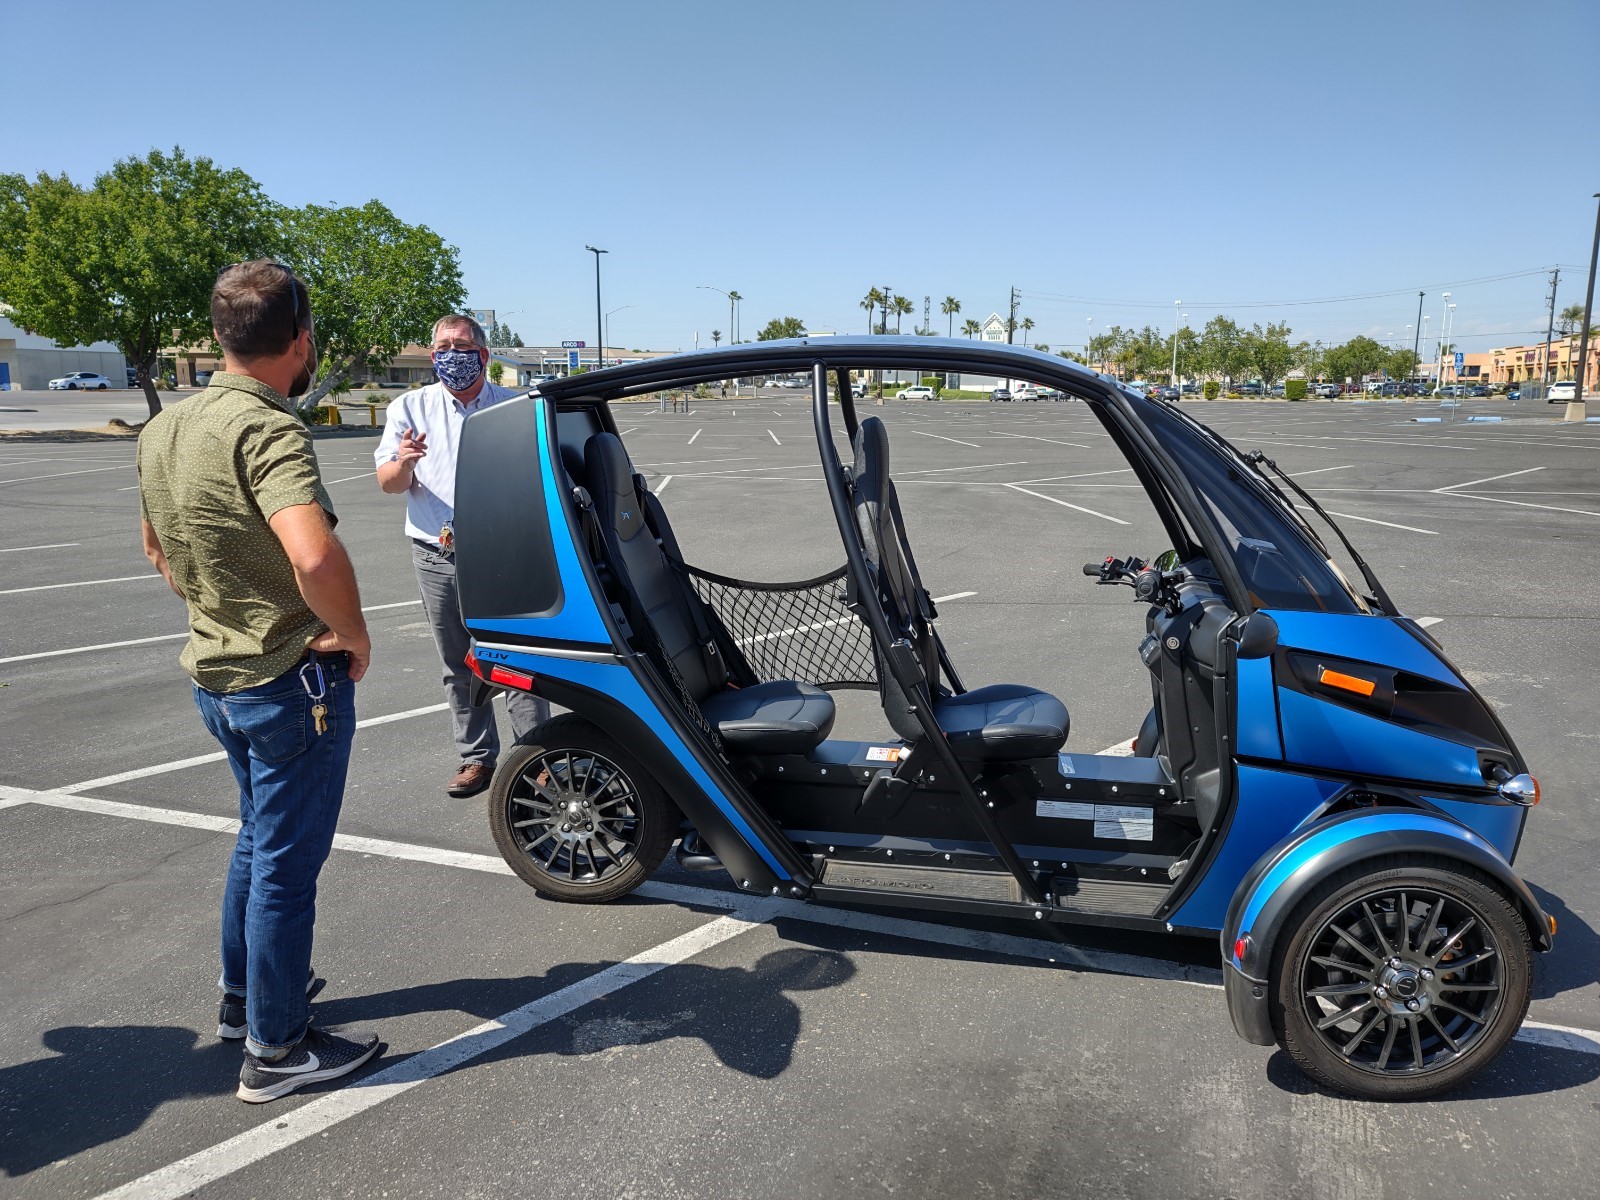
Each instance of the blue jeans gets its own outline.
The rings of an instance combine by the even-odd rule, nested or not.
[[[246,998],[249,1052],[269,1058],[293,1046],[303,1036],[309,1021],[306,982],[311,958],[317,878],[330,850],[341,806],[355,725],[355,684],[349,680],[346,657],[320,656],[326,683],[326,732],[317,733],[310,698],[300,682],[298,666],[270,683],[232,693],[216,693],[195,686],[195,701],[207,728],[226,752],[240,791],[240,828],[225,887],[222,920],[222,987]]]

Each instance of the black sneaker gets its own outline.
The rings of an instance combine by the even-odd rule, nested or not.
[[[246,1051],[237,1096],[247,1103],[262,1103],[282,1097],[310,1083],[336,1078],[352,1072],[375,1056],[382,1047],[376,1034],[366,1034],[357,1041],[332,1035],[311,1026],[299,1042],[280,1058],[267,1062]]]
[[[244,1039],[248,1034],[245,997],[232,993],[224,992],[220,1006],[217,1036],[224,1039]],[[313,999],[324,988],[326,981],[315,976],[314,969],[308,972],[307,991],[307,1000]]]

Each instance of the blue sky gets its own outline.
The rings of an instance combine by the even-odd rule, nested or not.
[[[66,172],[85,183],[118,158],[173,144],[250,172],[279,202],[360,204],[373,197],[459,246],[472,306],[497,308],[529,342],[594,337],[593,244],[604,247],[604,301],[616,345],[685,349],[727,325],[727,301],[697,284],[742,292],[745,337],[773,316],[798,315],[814,329],[865,330],[859,299],[875,284],[932,304],[954,294],[968,317],[1003,309],[1014,284],[1038,339],[1062,349],[1115,322],[1171,328],[1176,297],[1195,326],[1220,310],[1247,321],[1287,320],[1300,338],[1405,337],[1421,290],[1436,334],[1445,286],[1453,293],[1461,348],[1486,349],[1542,330],[1546,267],[1565,264],[1558,303],[1581,302],[1600,182],[1600,112],[1591,57],[1600,37],[1597,3],[1128,3],[765,2],[345,3],[262,5],[61,1],[7,8],[7,112],[0,133],[0,170]],[[1345,303],[1280,303],[1360,295]]]

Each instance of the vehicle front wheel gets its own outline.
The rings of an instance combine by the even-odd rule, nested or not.
[[[489,822],[498,851],[516,874],[543,895],[565,902],[606,903],[628,894],[648,878],[662,862],[680,823],[675,808],[657,784],[626,751],[585,718],[566,713],[541,724],[499,764],[487,798]]]
[[[1270,1011],[1279,1043],[1309,1076],[1341,1092],[1373,1100],[1417,1099],[1456,1088],[1490,1063],[1520,1027],[1531,997],[1531,939],[1522,914],[1488,877],[1451,859],[1386,860],[1362,864],[1329,880],[1311,896],[1290,921],[1291,935],[1273,964]]]
[[[98,384],[96,390],[107,390],[107,385],[103,383],[99,385]]]

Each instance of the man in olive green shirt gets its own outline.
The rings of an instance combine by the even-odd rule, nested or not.
[[[261,260],[237,264],[219,274],[210,309],[225,365],[205,391],[153,417],[139,437],[138,460],[144,551],[188,609],[191,633],[179,661],[194,681],[194,698],[208,729],[223,747],[239,787],[241,825],[226,882],[223,905],[220,1037],[246,1039],[238,1096],[251,1103],[276,1099],[306,1084],[347,1074],[379,1052],[377,1037],[337,1038],[310,1025],[308,1002],[316,984],[310,969],[317,878],[333,844],[355,725],[355,686],[366,671],[371,648],[349,557],[332,532],[335,519],[308,432],[286,397],[305,393],[316,370],[313,328],[306,286],[283,265]]]

